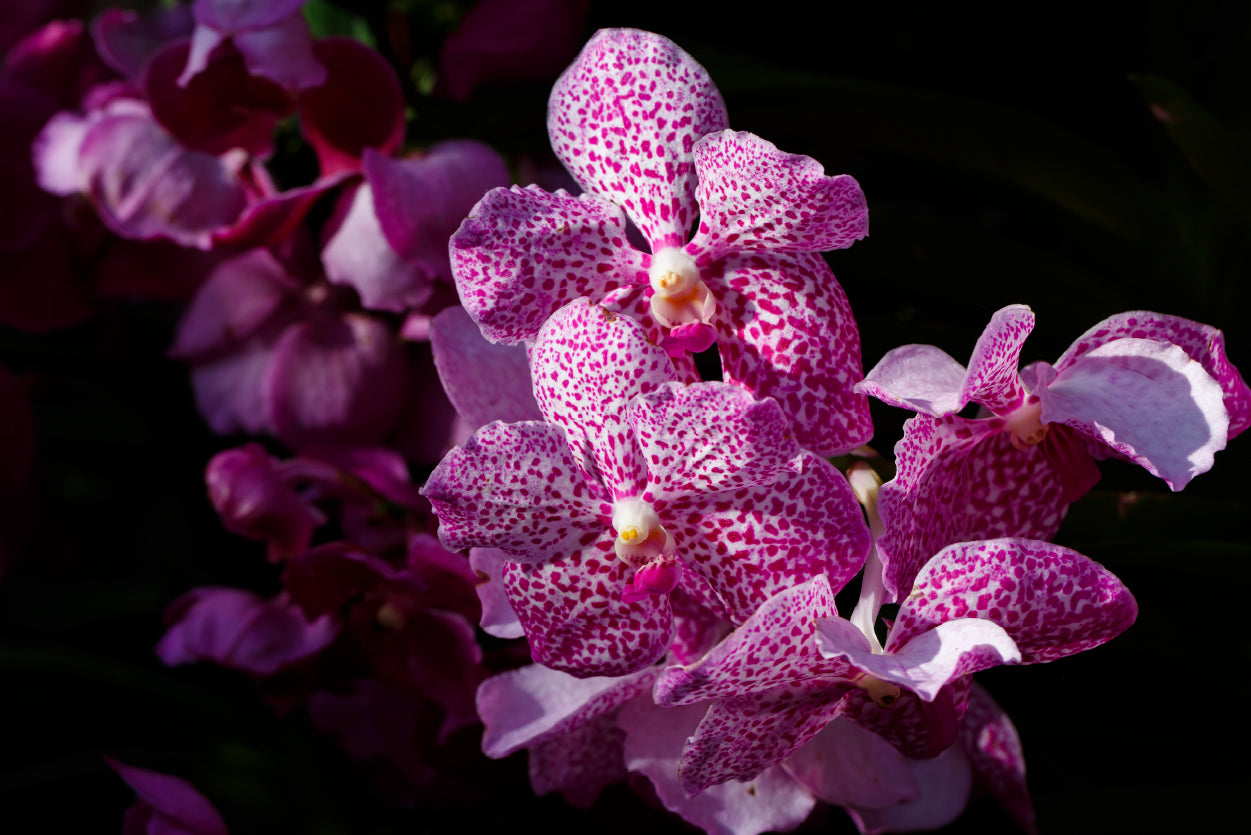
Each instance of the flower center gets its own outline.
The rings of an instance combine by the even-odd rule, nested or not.
[[[662,556],[672,556],[676,550],[673,539],[660,522],[659,517],[651,504],[639,498],[619,499],[613,506],[612,525],[618,536],[613,546],[618,557],[634,567],[640,567]]]
[[[716,301],[700,277],[700,272],[693,259],[681,248],[671,247],[659,251],[653,257],[648,276],[653,293],[650,302],[651,312],[661,325],[670,328],[697,323],[708,323],[716,309]]]
[[[866,691],[875,704],[883,708],[888,708],[898,700],[902,689],[897,685],[866,674],[854,681],[856,686]]]
[[[1048,433],[1049,427],[1041,422],[1041,401],[1032,396],[1024,404],[1007,416],[1005,423],[1005,429],[1009,432],[1012,445],[1018,450],[1022,450],[1040,443]]]

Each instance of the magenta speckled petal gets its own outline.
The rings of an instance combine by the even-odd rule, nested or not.
[[[695,144],[694,159],[699,180],[696,195],[700,210],[700,226],[691,243],[691,251],[698,251],[701,261],[710,261],[736,251],[817,252],[843,248],[868,235],[868,211],[865,197],[857,181],[848,175],[826,176],[820,163],[809,157],[781,152],[773,144],[750,133],[726,130],[707,136]]]
[[[701,137],[729,126],[723,99],[705,70],[677,45],[662,36],[633,29],[608,29],[597,32],[554,86],[548,106],[548,127],[553,149],[582,188],[620,204],[649,241],[653,251],[685,244],[698,215],[693,147]]]
[[[850,690],[837,706],[837,715],[844,716],[865,729],[875,733],[906,756],[915,759],[933,758],[951,746],[957,740],[960,718],[966,708],[972,677],[957,677],[950,685],[941,689],[932,702],[926,702],[910,691],[901,690],[899,698],[888,707],[880,707],[865,689],[857,687]]]
[[[637,437],[649,471],[648,488],[644,497],[649,501],[668,501],[687,493],[709,493],[767,484],[787,475],[800,449],[790,431],[790,424],[774,400],[758,400],[740,386],[715,381],[689,385],[673,381],[655,391],[635,398],[627,408],[627,418]]]
[[[968,757],[977,784],[998,800],[1024,831],[1033,835],[1037,832],[1034,809],[1026,781],[1026,770],[1020,738],[1011,720],[983,688],[974,682],[960,732],[960,742]]]
[[[461,446],[450,451],[437,466],[420,492],[430,500],[440,521],[439,537],[447,548],[492,547],[506,551],[512,561],[539,562],[557,557],[590,543],[608,527],[600,502],[591,495],[587,478],[571,454],[563,429],[540,421],[509,424],[495,422],[480,429]]]
[[[918,575],[912,592],[901,606],[885,650],[891,652],[937,624],[961,618],[984,618],[1002,626],[1017,644],[1023,663],[1040,663],[1060,658],[1100,645],[1124,631],[1137,617],[1137,603],[1119,579],[1095,562],[1075,551],[1049,543],[1015,537],[979,542],[961,543],[945,549],[930,560]]]
[[[598,540],[566,557],[530,567],[511,562],[505,565],[504,578],[508,596],[524,628],[534,661],[579,677],[629,675],[657,662],[666,652],[675,632],[668,596],[648,596],[634,603],[623,603],[620,592],[635,570],[613,554],[614,533],[607,528]]]
[[[855,391],[872,396],[887,404],[935,417],[958,412],[964,405],[961,401],[961,391],[967,377],[967,370],[950,356],[934,346],[913,344],[892,349],[868,372],[863,381],[855,385]]]
[[[763,253],[732,256],[719,263],[720,274],[705,278],[718,299],[717,327],[720,334],[719,346],[725,381],[743,384],[758,397],[774,397],[792,421],[799,445],[823,456],[839,455],[866,443],[873,436],[867,397],[853,390],[863,375],[859,334],[848,300],[824,259],[816,253]]]
[[[1201,365],[1221,386],[1230,420],[1229,437],[1234,437],[1251,425],[1251,391],[1236,368],[1228,360],[1222,331],[1210,326],[1175,316],[1144,311],[1131,311],[1110,317],[1097,324],[1080,337],[1054,365],[1061,373],[1090,350],[1113,340],[1125,337],[1147,339],[1175,344]]]
[[[649,340],[640,325],[583,299],[574,301],[553,314],[543,326],[532,350],[531,365],[535,397],[546,420],[566,428],[572,448],[592,460],[614,499],[637,496],[643,491],[647,472],[636,441],[626,422],[626,404],[631,398],[677,378],[667,353]]]
[[[542,419],[533,394],[527,355],[524,346],[493,344],[485,339],[464,308],[455,305],[442,311],[430,321],[429,336],[435,366],[444,389],[459,414],[474,429],[494,420],[509,422]]]
[[[817,576],[804,583],[788,588],[764,602],[750,618],[697,662],[686,666],[671,666],[665,669],[656,683],[654,698],[659,705],[686,705],[710,699],[725,698],[765,691],[783,682],[832,677],[844,674],[849,666],[844,662],[830,662],[820,656],[812,640],[813,619],[836,616],[834,594],[826,577]]]
[[[1003,664],[1019,662],[1021,657],[1014,643],[1001,626],[988,620],[975,618],[964,618],[946,622],[920,634],[888,653],[873,653],[866,637],[856,626],[840,618],[819,618],[816,629],[816,642],[822,657],[833,660],[844,660],[856,669],[884,681],[891,682],[912,691],[926,701],[933,701],[940,689],[958,677]]]
[[[580,679],[538,664],[531,664],[487,679],[479,686],[476,699],[477,709],[485,727],[481,750],[488,756],[497,759],[563,733],[646,692],[651,686],[656,674],[655,670],[645,670],[626,677],[593,677]]]
[[[723,602],[733,620],[743,622],[775,593],[823,574],[837,592],[861,569],[872,541],[862,513],[845,478],[826,461],[806,452],[798,461],[799,471],[769,485],[701,496],[692,495],[659,509],[662,519],[673,520],[678,556],[705,578]]]
[[[533,339],[547,318],[566,303],[583,296],[599,297],[620,286],[647,283],[646,257],[626,242],[626,218],[618,206],[593,194],[574,197],[561,190],[551,194],[533,185],[524,189],[516,186],[488,191],[452,236],[448,248],[460,300],[491,341],[516,342]]]
[[[1062,423],[1102,442],[1166,481],[1173,490],[1180,490],[1195,476],[1211,469],[1215,452],[1225,448],[1229,419],[1220,385],[1179,346],[1146,339],[1122,338],[1095,347],[1067,366],[1050,384],[1033,392],[1042,400],[1041,421]]]
[[[1011,305],[996,312],[978,340],[968,365],[968,374],[961,391],[957,411],[969,402],[975,402],[985,406],[996,414],[1006,414],[1024,402],[1025,396],[1018,374],[1022,346],[1033,329],[1035,318],[1031,309],[1023,305]]]
[[[818,734],[836,716],[841,698],[853,686],[845,682],[811,681],[782,685],[763,693],[714,702],[688,743],[679,766],[679,776],[682,786],[689,795],[730,780],[750,781],[765,769],[782,761]]]
[[[867,809],[880,809],[918,798],[920,789],[910,767],[912,762],[878,736],[842,717],[831,722],[806,745],[796,751],[783,762],[784,768],[821,800],[840,806],[852,805]]]
[[[590,807],[604,788],[611,784],[623,781],[628,777],[623,754],[624,734],[618,727],[615,712],[596,716],[559,735],[538,743],[528,749],[528,771],[532,789],[537,796],[557,791],[573,806],[585,809]]]
[[[973,539],[1012,536],[1046,539],[1056,533],[1067,509],[1062,481],[1054,472],[1041,444],[1020,451],[1013,447],[1000,419],[970,420],[953,415],[940,418],[919,415],[904,423],[904,437],[895,445],[897,476],[882,487],[878,507],[886,530],[876,545],[884,567],[884,584],[895,600],[907,595],[917,571],[936,553],[949,544]]]
[[[758,835],[763,832],[783,832],[798,826],[816,806],[813,796],[780,767],[769,768],[748,782],[733,781],[710,787],[693,798],[686,796],[677,778],[680,758],[685,740],[695,731],[706,709],[699,706],[661,708],[644,699],[637,699],[622,707],[618,723],[626,730],[625,761],[629,771],[647,775],[664,807],[710,835]]]

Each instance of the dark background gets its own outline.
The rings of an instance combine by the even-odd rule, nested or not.
[[[861,181],[872,215],[871,237],[828,257],[861,323],[866,369],[899,343],[934,343],[964,362],[992,312],[1009,303],[1028,303],[1039,321],[1022,358],[1052,360],[1098,319],[1123,310],[1147,309],[1187,316],[1226,330],[1232,361],[1251,370],[1246,292],[1250,247],[1251,7],[1241,3],[1142,3],[1117,13],[1093,3],[1004,4],[997,14],[940,4],[764,3],[744,17],[710,4],[592,2],[584,36],[603,26],[633,26],[665,34],[704,63],[726,98],[732,124]],[[133,795],[101,762],[102,754],[188,778],[216,804],[233,832],[352,833],[436,832],[537,825],[548,831],[684,831],[678,819],[651,811],[622,786],[611,789],[589,813],[529,795],[521,754],[497,764],[473,756],[474,732],[449,754],[448,772],[462,776],[466,793],[403,808],[376,794],[364,773],[298,713],[277,717],[245,676],[213,667],[164,669],[152,654],[165,604],[194,585],[226,584],[273,592],[278,582],[260,547],[222,532],[205,498],[201,472],[211,454],[244,439],[212,437],[195,414],[185,367],[163,359],[178,313],[168,305],[112,303],[88,324],[40,337],[0,331],[0,360],[32,376],[39,442],[35,485],[0,509],[18,558],[0,582],[0,795],[9,831],[116,832]],[[1108,565],[1140,601],[1139,622],[1107,646],[1047,666],[993,669],[977,677],[1014,719],[1022,738],[1041,830],[1053,833],[1243,831],[1248,768],[1246,589],[1251,582],[1247,438],[1240,438],[1180,495],[1128,464],[1107,464],[1099,487],[1074,507],[1056,540]],[[414,66],[412,143],[466,134],[507,152],[543,156],[548,82],[495,85],[459,105],[416,92],[466,3],[353,3],[389,50],[385,12],[406,23]],[[979,800],[949,832],[1011,832],[1011,820],[990,800]],[[889,455],[906,413],[875,405],[876,449]],[[853,832],[843,812],[826,808],[804,831]]]

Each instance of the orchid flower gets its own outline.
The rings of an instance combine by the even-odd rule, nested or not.
[[[654,663],[669,647],[673,625],[667,595],[679,583],[709,607],[740,623],[774,593],[816,573],[840,589],[860,568],[869,544],[869,534],[846,480],[824,460],[800,449],[776,401],[755,399],[739,386],[723,383],[681,384],[664,350],[649,341],[641,325],[580,299],[551,316],[534,345],[531,367],[539,408],[547,422],[489,423],[442,460],[423,489],[440,520],[439,536],[450,549],[499,548],[511,559],[504,572],[507,593],[525,629],[537,661],[580,676],[623,675]]]
[[[839,715],[879,734],[909,757],[935,757],[957,739],[959,717],[966,709],[972,673],[1002,663],[1036,663],[1054,660],[1102,644],[1128,627],[1136,617],[1136,602],[1121,582],[1098,564],[1067,548],[1019,538],[954,544],[933,557],[922,570],[879,652],[876,638],[836,614],[830,583],[822,576],[781,592],[695,665],[670,667],[658,678],[654,695],[660,705],[679,705],[714,700],[682,757],[681,780],[690,794],[729,779],[746,779],[792,754]]]
[[[997,312],[976,344],[967,369],[934,346],[912,345],[890,350],[857,388],[887,403],[920,412],[906,424],[904,438],[896,445],[897,477],[882,488],[881,513],[885,530],[877,545],[885,568],[884,581],[891,600],[906,595],[916,572],[931,554],[953,542],[1001,535],[1049,539],[1058,528],[1068,505],[1089,490],[1100,476],[1092,455],[1114,456],[1139,464],[1177,490],[1213,465],[1213,454],[1251,423],[1251,392],[1226,356],[1221,331],[1183,318],[1145,312],[1123,313],[1100,322],[1075,342],[1054,365],[1039,362],[1017,371],[1021,346],[1035,324],[1030,308],[1014,304]],[[956,415],[967,403],[978,403],[989,416],[972,419]]]
[[[453,237],[450,248],[460,299],[491,341],[532,341],[548,316],[574,298],[589,296],[610,309],[637,317],[689,372],[686,356],[718,342],[725,380],[744,384],[759,396],[773,396],[793,423],[801,445],[825,456],[863,445],[871,433],[866,403],[851,391],[860,369],[859,336],[846,298],[818,251],[847,247],[867,233],[867,208],[859,185],[849,176],[828,177],[813,159],[784,153],[758,136],[728,130],[724,101],[704,69],[671,41],[650,33],[620,28],[598,32],[553,87],[547,120],[554,151],[586,193],[579,197],[532,187],[489,191]],[[641,231],[652,251],[643,253],[627,243],[627,221]]]

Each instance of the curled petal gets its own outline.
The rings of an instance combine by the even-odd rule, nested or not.
[[[485,426],[443,458],[422,489],[440,519],[439,537],[452,551],[476,546],[503,549],[513,561],[543,562],[589,544],[607,529],[607,520],[601,518],[600,505],[589,493],[586,477],[570,452],[563,430],[550,424],[535,422],[508,424],[497,422]]]
[[[1129,590],[1116,577],[1094,561],[1070,549],[1044,542],[1014,538],[951,545],[931,559],[917,576],[912,592],[902,604],[885,650],[892,653],[935,625],[957,619],[982,618],[1002,626],[1018,647],[1022,663],[1042,663],[1096,647],[1124,631],[1137,617],[1137,604]]]
[[[698,215],[695,193],[697,178],[692,148],[700,138],[729,124],[723,101],[707,72],[676,44],[661,36],[633,29],[607,29],[598,31],[553,87],[548,109],[548,127],[553,149],[582,188],[620,204],[648,240],[653,251],[684,245]]]
[[[812,625],[815,619],[836,615],[833,590],[825,577],[817,576],[804,583],[786,589],[769,599],[745,622],[703,657],[690,665],[667,667],[655,684],[654,697],[657,704],[668,706],[686,705],[712,699],[727,698],[766,691],[784,682],[836,677],[847,672],[847,663],[827,661],[817,652],[812,640]]]
[[[655,670],[644,670],[628,676],[577,678],[536,663],[487,678],[479,687],[476,698],[477,708],[485,726],[482,749],[487,756],[498,759],[520,750],[569,732],[592,719],[614,710],[624,703],[647,691],[655,677]]]
[[[594,195],[571,196],[562,190],[551,194],[533,186],[523,189],[517,187],[492,189],[478,202],[452,237],[449,246],[452,268],[461,301],[489,340],[511,342],[534,339],[543,323],[560,307],[583,295],[597,298],[621,286],[646,283],[645,257],[626,242],[626,220],[619,207]]]
[[[705,137],[695,144],[694,160],[699,179],[696,194],[700,210],[700,227],[690,246],[698,249],[701,259],[714,260],[730,252],[764,250],[798,252],[817,252],[847,247],[868,234],[868,211],[864,194],[855,179],[846,175],[826,176],[823,167],[813,158],[781,152],[771,143],[749,133],[726,130]]]
[[[524,631],[514,610],[508,600],[502,577],[504,565],[508,560],[505,552],[492,548],[470,548],[469,561],[478,578],[475,588],[481,608],[480,625],[487,633],[496,637],[509,639],[524,637]]]
[[[1092,349],[1067,366],[1047,385],[1034,392],[1042,401],[1041,421],[1062,423],[1100,441],[1165,480],[1173,490],[1181,490],[1191,478],[1212,468],[1214,453],[1226,447],[1229,418],[1220,384],[1180,347],[1147,339],[1121,338]]]

